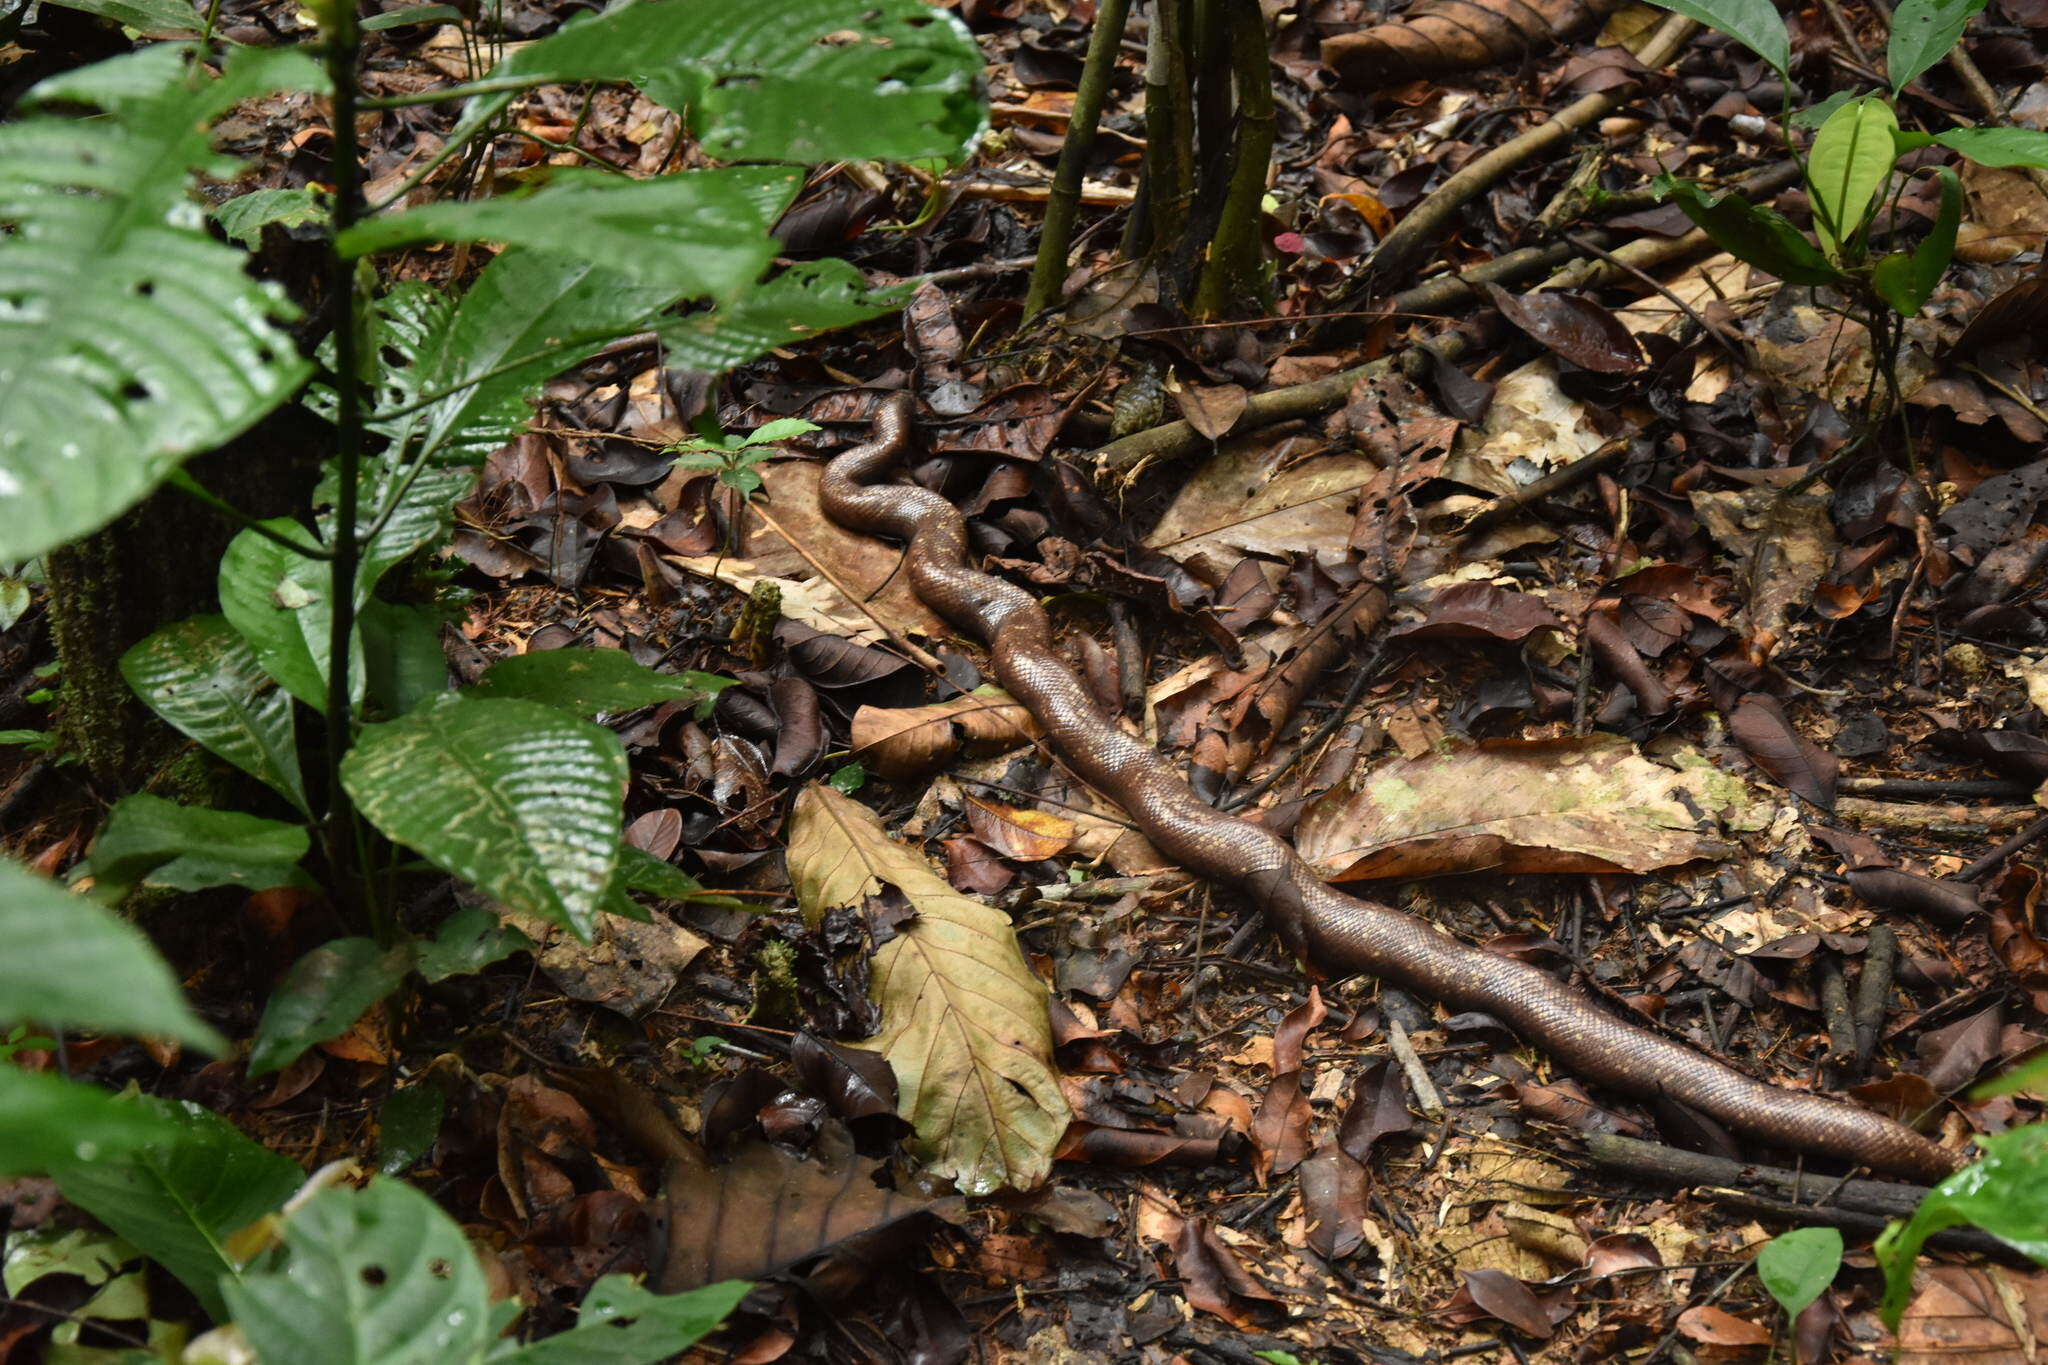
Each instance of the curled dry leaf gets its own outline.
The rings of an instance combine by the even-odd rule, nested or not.
[[[1485,870],[1508,873],[1643,872],[1727,854],[1730,846],[1719,837],[1719,813],[1746,819],[1748,802],[1745,784],[1694,758],[1674,770],[1650,761],[1619,736],[1595,735],[1579,739],[1499,741],[1385,762],[1316,800],[1297,829],[1297,848],[1322,874],[1335,880],[1414,877]]]
[[[966,1193],[986,1193],[1004,1186],[1028,1188],[1043,1179],[1070,1114],[1052,1064],[1046,989],[1026,965],[1005,915],[956,891],[925,859],[889,838],[872,812],[831,788],[812,784],[798,798],[789,834],[788,865],[800,908],[814,926],[829,908],[855,906],[893,886],[917,913],[876,954],[871,968],[872,994],[882,1012],[882,1029],[866,1046],[888,1059],[900,1086],[899,1114],[915,1127],[917,1152],[938,1174],[953,1178]]]
[[[1496,307],[1510,323],[1564,359],[1586,370],[1610,374],[1630,373],[1642,367],[1641,350],[1629,329],[1609,311],[1593,301],[1557,291],[1539,291],[1516,297],[1496,285],[1488,285],[1488,292]]]
[[[912,708],[860,707],[851,723],[851,745],[854,756],[882,777],[894,780],[935,772],[958,756],[979,758],[1035,741],[1043,733],[1028,711],[995,686],[985,686],[950,700]]]
[[[968,824],[980,841],[1005,856],[1028,862],[1046,860],[1064,852],[1073,842],[1077,832],[1074,821],[1048,812],[1021,808],[970,795],[965,800],[965,813]]]

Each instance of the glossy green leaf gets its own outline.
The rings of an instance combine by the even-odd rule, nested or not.
[[[251,647],[264,670],[290,694],[324,715],[331,640],[331,568],[327,563],[305,558],[251,529],[244,529],[230,542],[220,564],[218,590],[224,615]],[[308,530],[287,517],[262,523],[274,533],[311,546],[314,542]],[[351,695],[359,699],[363,691],[362,651],[351,650]]]
[[[1689,17],[1740,42],[1761,57],[1782,75],[1788,72],[1790,60],[1789,34],[1781,17],[1769,0],[1652,0],[1657,6]]]
[[[1824,255],[1789,221],[1770,207],[1754,205],[1728,191],[1714,197],[1693,183],[1666,176],[1658,181],[1659,190],[1673,198],[1690,220],[1720,246],[1738,258],[1794,285],[1817,285],[1837,283],[1843,278]]]
[[[1897,312],[1906,317],[1916,316],[1938,285],[1953,259],[1963,200],[1960,179],[1951,168],[1936,167],[1941,199],[1934,227],[1911,253],[1891,253],[1877,262],[1873,270],[1873,287]]]
[[[304,882],[298,865],[310,848],[309,832],[303,825],[277,821],[243,813],[187,806],[144,793],[125,797],[112,808],[106,826],[95,841],[87,863],[99,889],[120,896],[143,882],[175,890],[191,891],[220,886],[237,886],[254,891]]]
[[[192,617],[160,630],[132,647],[121,659],[121,671],[131,690],[165,722],[287,798],[300,812],[310,814],[297,747],[291,698],[273,682],[242,635],[221,615]]]
[[[952,14],[916,0],[669,0],[665,4],[623,6],[577,21],[509,56],[490,73],[492,79],[528,77],[566,82],[627,80],[654,100],[685,115],[705,154],[723,161],[959,160],[985,128],[981,54],[966,28]],[[495,119],[512,97],[501,95],[475,99],[452,139]]]
[[[1896,115],[1884,100],[1871,96],[1848,102],[1835,111],[1817,132],[1808,155],[1807,172],[1816,232],[1829,254],[1839,258],[1865,221],[1877,196],[1883,191],[1897,153],[1893,139],[1898,127]]]
[[[1792,126],[1809,129],[1817,129],[1843,105],[1859,97],[1854,90],[1837,92],[1817,104],[1794,112],[1789,119]]]
[[[435,203],[366,220],[345,232],[338,241],[345,255],[359,256],[403,246],[445,241],[492,241],[599,261],[615,273],[674,290],[679,297],[732,297],[761,277],[781,247],[768,232],[802,185],[802,173],[777,167],[751,166],[681,172],[649,180],[631,180],[590,170],[562,169],[539,191],[524,196]]]
[[[137,1097],[120,1102],[135,1106],[157,1123],[165,1136],[137,1150],[112,1157],[80,1158],[51,1168],[65,1197],[100,1221],[178,1278],[214,1317],[226,1316],[220,1288],[240,1272],[225,1246],[234,1233],[282,1206],[304,1180],[296,1163],[253,1142],[222,1117],[196,1105]]]
[[[185,34],[197,35],[202,31],[203,17],[192,5],[176,0],[46,0],[51,3],[106,19],[145,34],[163,37]]]
[[[390,569],[417,552],[442,540],[452,524],[454,504],[474,489],[477,477],[471,468],[401,465],[376,457],[362,462],[358,488],[357,532],[360,543],[356,601],[360,606]],[[336,537],[333,510],[339,491],[337,468],[330,461],[315,494],[315,504],[325,509],[319,518],[322,539],[331,543]]]
[[[418,1083],[394,1090],[379,1107],[377,1159],[379,1172],[386,1175],[396,1175],[411,1167],[431,1150],[440,1133],[447,1098],[438,1087],[429,1083]]]
[[[655,328],[667,349],[666,362],[673,367],[719,372],[750,361],[778,347],[794,344],[833,329],[856,324],[899,309],[910,292],[908,285],[870,291],[859,269],[837,259],[798,264],[720,307],[660,321]]]
[[[1926,1239],[1938,1230],[1962,1224],[1974,1225],[2042,1265],[2048,1265],[2048,1124],[2037,1123],[1976,1139],[1984,1154],[1972,1165],[1947,1178],[1928,1193],[1909,1220],[1892,1222],[1878,1238],[1873,1249],[1887,1280],[1881,1312],[1888,1325],[1896,1332],[1912,1288],[1913,1266]]]
[[[226,1287],[227,1306],[260,1360],[298,1365],[463,1365],[480,1359],[494,1335],[483,1268],[458,1224],[423,1194],[398,1180],[379,1176],[363,1189],[324,1188],[292,1210],[285,1222],[283,1263],[251,1271]]]
[[[253,251],[261,247],[262,227],[274,223],[286,228],[325,223],[331,211],[322,196],[312,189],[271,188],[253,191],[225,201],[211,210],[210,214],[228,238]]]
[[[1934,136],[1933,141],[1956,151],[1978,164],[1994,167],[2022,166],[2048,168],[2048,133],[2032,129],[2009,127],[1954,128]]]
[[[651,326],[659,311],[683,296],[680,284],[646,284],[578,256],[514,249],[499,254],[456,303],[422,283],[402,283],[378,303],[376,352],[391,351],[397,360],[376,376],[369,426],[393,442],[440,464],[474,465],[523,429],[531,414],[527,399],[551,376],[582,361],[610,340]]]
[[[90,1084],[68,1081],[53,1074],[25,1072],[11,1066],[0,1066],[0,1176],[45,1175],[61,1167],[121,1158],[151,1146],[181,1139],[183,1128],[154,1109],[118,1098]]]
[[[1840,1232],[1832,1227],[1798,1228],[1775,1237],[1763,1247],[1756,1258],[1756,1271],[1761,1282],[1790,1318],[1796,1318],[1828,1288],[1842,1264],[1843,1242]]]
[[[231,179],[235,164],[211,152],[206,125],[239,101],[278,88],[312,89],[323,81],[315,61],[295,49],[236,49],[219,80],[198,74],[184,45],[156,45],[45,81],[29,93],[28,107],[79,103],[105,111],[97,119],[35,115],[0,129],[0,404],[0,561],[25,559],[97,529],[138,501],[187,458],[227,442],[292,395],[310,370],[281,324],[297,315],[279,287],[248,276],[243,253],[210,238],[188,196],[193,168]]]
[[[696,702],[734,684],[736,680],[703,673],[663,674],[640,664],[620,648],[573,648],[543,651],[508,657],[492,665],[470,690],[472,696],[527,699],[586,716],[627,711],[668,701]]]
[[[434,983],[454,976],[472,974],[509,955],[530,949],[533,945],[523,932],[503,922],[485,907],[472,905],[457,910],[443,922],[432,941],[418,945],[416,967],[424,979]]]
[[[364,727],[342,768],[344,785],[362,813],[386,836],[413,849],[513,909],[540,916],[588,940],[592,922],[610,885],[617,861],[627,764],[623,748],[613,732],[536,702],[450,695],[424,705],[398,721]]]
[[[269,997],[252,1046],[246,1073],[253,1079],[285,1068],[312,1046],[344,1034],[369,1009],[397,989],[412,965],[412,949],[402,946],[385,949],[369,938],[336,939],[312,950],[296,962]]]
[[[673,1358],[718,1327],[754,1286],[746,1281],[723,1281],[678,1294],[655,1294],[625,1275],[607,1275],[591,1287],[583,1301],[575,1327],[523,1347],[508,1346],[490,1356],[490,1365],[650,1365]]]
[[[1944,59],[1960,39],[1970,19],[1983,10],[1987,0],[1902,0],[1892,14],[1887,49],[1887,73],[1894,94],[1934,64]]]
[[[8,860],[0,859],[0,1000],[0,1026],[29,1021],[50,1027],[174,1038],[216,1055],[227,1050],[224,1038],[192,1013],[175,976],[140,930],[104,906],[70,892]]]
[[[51,1275],[75,1275],[93,1287],[107,1282],[124,1266],[140,1260],[140,1252],[104,1231],[79,1227],[64,1229],[47,1226],[37,1229],[18,1229],[5,1239],[4,1268],[0,1268],[0,1292],[14,1298],[30,1285]]]

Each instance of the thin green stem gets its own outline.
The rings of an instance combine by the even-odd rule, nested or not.
[[[308,560],[327,561],[333,557],[327,549],[298,542],[274,530],[261,520],[251,516],[203,486],[186,470],[177,470],[166,479],[166,484],[227,517],[245,529],[279,545]]]
[[[1056,300],[1067,270],[1067,262],[1083,182],[1127,20],[1130,0],[1102,0],[1098,7],[1083,70],[1070,115],[1069,123],[1047,202],[1038,254],[1023,306],[1023,321],[1027,323]]]
[[[330,266],[331,306],[335,309],[336,455],[339,484],[331,549],[330,606],[326,743],[328,766],[327,842],[335,854],[336,898],[346,911],[362,898],[365,849],[342,780],[342,765],[353,739],[350,675],[360,544],[356,532],[363,437],[355,263],[334,251]],[[326,36],[326,62],[332,88],[333,166],[332,240],[337,241],[358,218],[360,202],[360,153],[356,133],[359,32],[356,0],[329,0],[331,8]]]
[[[483,95],[519,92],[562,82],[556,76],[515,76],[489,78],[428,91],[363,100],[356,107],[365,110],[383,110],[437,103]]]

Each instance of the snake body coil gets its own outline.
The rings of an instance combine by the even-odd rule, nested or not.
[[[1534,966],[1466,944],[1394,908],[1342,894],[1323,881],[1280,838],[1201,802],[1162,756],[1106,719],[1053,644],[1048,618],[1029,593],[970,566],[964,516],[945,499],[921,487],[875,484],[905,450],[912,430],[914,401],[900,392],[883,404],[870,442],[844,451],[828,465],[821,492],[827,515],[852,530],[904,538],[911,584],[928,606],[986,640],[1001,684],[1033,714],[1067,764],[1126,811],[1160,852],[1196,874],[1238,888],[1255,902],[1293,946],[1335,973],[1366,972],[1457,1009],[1486,1011],[1580,1077],[1640,1096],[1674,1098],[1737,1130],[1788,1148],[1840,1157],[1894,1174],[1937,1179],[1957,1168],[1954,1155],[1898,1122],[1832,1099],[1765,1085],[1706,1055],[1609,1014]]]

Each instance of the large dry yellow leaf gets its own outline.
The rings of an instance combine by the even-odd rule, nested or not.
[[[1025,963],[1006,915],[953,889],[920,855],[890,839],[870,810],[830,788],[812,783],[797,798],[788,845],[789,874],[802,911],[812,924],[830,908],[857,904],[891,886],[900,891],[917,913],[874,955],[871,991],[882,1011],[882,1030],[864,1044],[889,1060],[899,1085],[899,1113],[915,1127],[917,1155],[968,1193],[986,1193],[1005,1186],[1028,1188],[1043,1180],[1070,1115],[1052,1064],[1046,989]]]
[[[1294,842],[1299,853],[1329,879],[1411,878],[1486,871],[1510,873],[1645,872],[1732,852],[1722,828],[1751,818],[1745,785],[1693,755],[1681,755],[1675,768],[1651,761],[1620,736],[1592,735],[1581,739],[1495,740],[1377,764],[1317,799],[1301,819]]]

